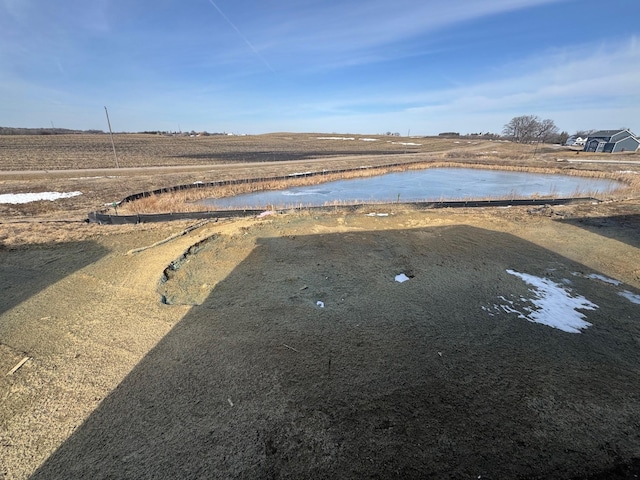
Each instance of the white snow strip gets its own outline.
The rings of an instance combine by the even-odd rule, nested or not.
[[[405,281],[409,280],[409,277],[407,276],[403,273],[402,273],[395,276],[395,281],[401,283],[405,282]]]
[[[267,216],[274,215],[277,213],[274,211],[268,210],[260,213],[257,217],[260,218],[266,217]]]
[[[64,198],[68,198],[80,195],[83,193],[75,190],[75,192],[50,192],[30,193],[8,194],[0,194],[0,204],[23,204],[38,201],[53,201]]]
[[[415,143],[409,142],[391,142],[392,144],[408,146],[421,146],[422,144]]]
[[[355,138],[353,137],[317,137],[317,139],[322,140],[355,140]]]
[[[599,280],[616,286],[621,285],[619,284],[623,283],[617,280],[606,277],[602,275],[596,274],[591,274],[587,276],[588,277],[586,278]]]
[[[509,306],[502,306],[505,311],[518,314],[519,318],[549,326],[570,333],[580,333],[581,330],[592,325],[585,320],[585,315],[577,310],[594,310],[599,307],[581,295],[571,296],[569,291],[562,285],[554,282],[549,279],[537,277],[533,275],[507,270],[509,274],[516,276],[534,288],[530,289],[535,297],[529,300],[536,308],[522,308],[529,313],[524,313]]]
[[[627,299],[633,303],[636,304],[640,304],[640,295],[635,294],[626,290],[625,291],[619,292],[619,295]]]
[[[372,138],[360,138],[361,141],[372,142],[378,141],[378,139]]]

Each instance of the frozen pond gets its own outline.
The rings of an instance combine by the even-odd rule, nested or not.
[[[199,202],[213,209],[242,208],[253,209],[321,206],[334,204],[407,202],[424,201],[449,201],[494,198],[526,198],[536,195],[544,197],[574,197],[611,191],[623,185],[614,181],[582,177],[490,170],[455,168],[434,168],[386,174],[380,176],[336,181],[310,186],[294,187],[282,190],[256,192],[224,198],[203,200]]]

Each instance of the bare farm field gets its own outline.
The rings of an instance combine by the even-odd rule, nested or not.
[[[639,155],[588,156],[546,145],[539,148],[479,140],[277,134],[251,137],[164,137],[116,134],[119,166],[116,170],[108,135],[0,137],[0,195],[33,192],[82,192],[72,198],[0,206],[0,479],[124,478],[248,478],[631,479],[640,476],[640,204]],[[182,184],[419,161],[486,167],[530,168],[619,179],[630,185],[598,201],[563,206],[424,210],[400,203],[347,210],[288,212],[256,218],[110,226],[86,223],[87,214],[133,193]]]

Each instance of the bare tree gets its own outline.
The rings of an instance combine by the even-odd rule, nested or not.
[[[546,142],[558,133],[558,129],[552,119],[540,120],[536,115],[525,115],[512,118],[510,122],[505,125],[503,129],[503,134],[518,143]]]
[[[530,115],[521,116],[512,118],[510,122],[505,125],[503,129],[503,134],[518,143],[529,143],[535,138],[538,121],[538,117]]]
[[[544,143],[549,141],[552,138],[558,133],[558,129],[553,120],[549,119],[546,119],[538,122],[537,137],[537,141],[540,141]]]
[[[584,138],[586,138],[595,132],[597,130],[590,129],[592,130],[578,130],[574,135],[574,136]]]

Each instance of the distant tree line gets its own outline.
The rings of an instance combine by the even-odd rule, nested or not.
[[[490,132],[477,132],[465,134],[464,135],[458,132],[442,132],[438,134],[439,137],[448,138],[460,138],[475,139],[496,140],[502,137],[498,134]]]
[[[51,135],[74,134],[100,134],[105,133],[101,130],[79,130],[60,128],[30,128],[8,127],[0,127],[0,135]]]
[[[86,130],[80,130],[60,128],[31,128],[9,127],[0,127],[0,135],[52,135],[75,134],[105,134],[103,130],[92,129]],[[203,136],[226,135],[230,135],[225,132],[220,132],[212,133],[205,131],[198,132],[194,131],[188,132],[175,132],[155,130],[136,132],[140,134],[157,135],[186,136]],[[119,132],[122,133],[131,133],[129,132]]]

